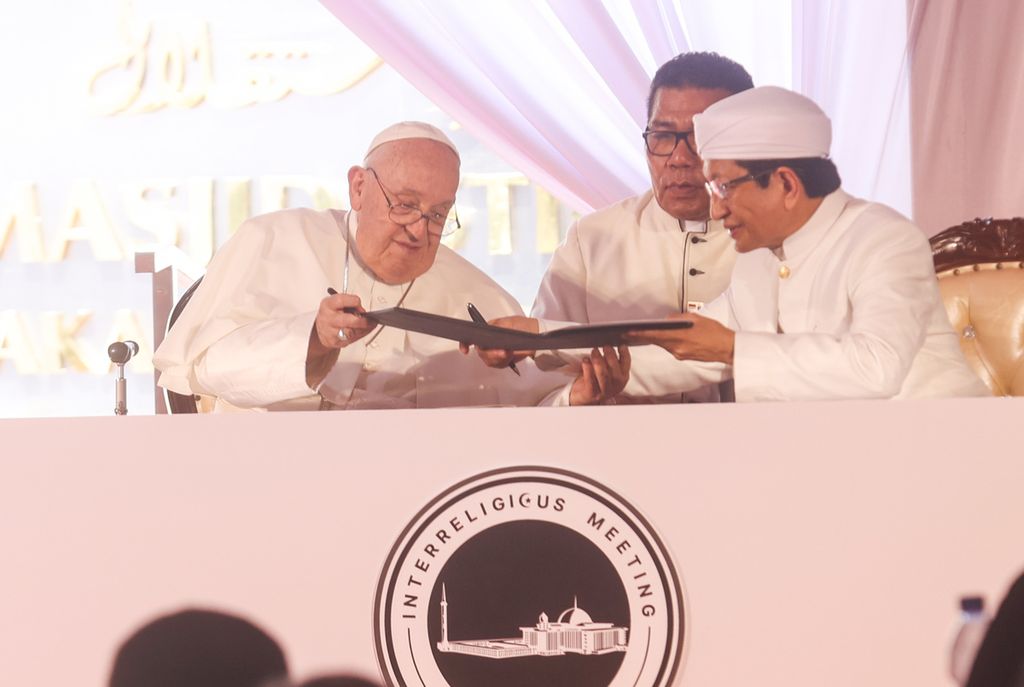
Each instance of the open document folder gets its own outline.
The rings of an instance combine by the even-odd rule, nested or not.
[[[363,317],[379,324],[475,345],[482,348],[517,350],[548,350],[598,347],[608,345],[616,346],[626,344],[622,336],[629,331],[660,329],[682,329],[692,327],[692,322],[676,320],[641,320],[590,325],[571,326],[537,334],[397,307],[363,313]]]

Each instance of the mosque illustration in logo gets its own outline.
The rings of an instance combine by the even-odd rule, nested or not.
[[[612,623],[594,622],[589,614],[578,606],[575,597],[572,606],[561,613],[556,622],[550,622],[547,614],[542,611],[535,626],[521,626],[522,637],[463,640],[448,640],[448,606],[445,587],[442,583],[441,614],[442,637],[437,644],[438,651],[500,659],[527,656],[556,656],[568,654],[596,655],[627,651],[627,627],[616,626]]]

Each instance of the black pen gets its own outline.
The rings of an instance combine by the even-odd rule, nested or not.
[[[471,318],[475,323],[482,324],[487,324],[486,320],[478,310],[472,303],[467,303],[467,309]],[[521,375],[514,362],[510,362],[509,367],[517,376],[521,376]]]
[[[355,307],[346,307],[342,309],[342,311],[349,314],[362,315]],[[328,287],[326,292],[330,295],[336,295],[339,293],[332,287]]]

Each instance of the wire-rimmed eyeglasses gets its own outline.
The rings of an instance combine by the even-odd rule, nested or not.
[[[773,168],[722,182],[714,181],[709,181],[704,184],[709,194],[723,200],[728,199],[732,189],[741,184],[746,182],[755,180],[768,175],[777,170]]]
[[[388,192],[385,188],[374,169],[367,167],[366,169],[371,172],[381,190],[389,209],[389,218],[392,222],[404,226],[409,226],[425,218],[428,232],[436,236],[447,236],[462,228],[454,204],[446,216],[436,212],[424,212],[412,205],[392,202]]]

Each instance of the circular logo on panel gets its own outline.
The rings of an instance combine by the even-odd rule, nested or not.
[[[453,486],[427,504],[406,527],[391,550],[380,577],[374,601],[375,642],[380,668],[389,686],[416,687],[504,687],[572,685],[576,687],[662,687],[671,684],[683,656],[685,621],[682,588],[669,554],[648,521],[633,506],[609,488],[576,473],[545,467],[516,467],[486,472]]]

